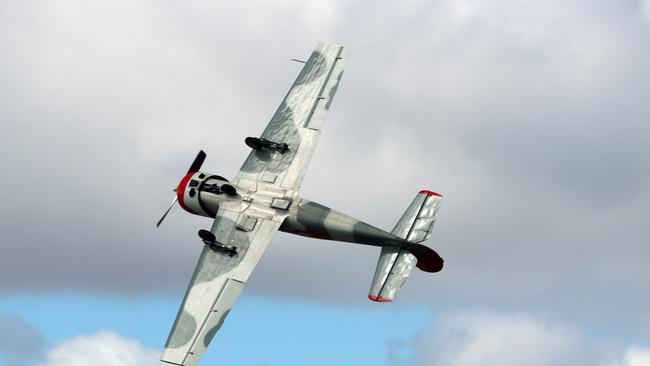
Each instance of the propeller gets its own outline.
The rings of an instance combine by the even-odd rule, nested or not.
[[[200,150],[190,167],[186,175],[191,173],[195,173],[199,171],[206,158],[206,154],[204,151]]]
[[[178,199],[176,196],[174,199],[167,210],[166,210],[164,214],[157,223],[155,227],[159,227],[167,215],[178,201]]]
[[[186,175],[195,173],[199,171],[204,162],[206,157],[206,153],[204,151],[200,150],[191,165],[186,174]],[[178,201],[178,196],[175,196],[173,201],[158,222],[157,221],[156,227],[159,227],[168,214],[174,206]],[[176,193],[178,188],[172,189]]]

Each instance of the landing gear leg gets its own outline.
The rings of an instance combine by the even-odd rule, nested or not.
[[[202,229],[198,233],[199,237],[201,238],[205,245],[208,245],[210,249],[214,252],[219,252],[227,254],[230,257],[234,257],[238,256],[238,252],[236,247],[232,246],[226,246],[216,241],[216,238],[213,233],[207,230]]]

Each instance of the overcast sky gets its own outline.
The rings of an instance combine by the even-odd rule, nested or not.
[[[380,318],[361,315],[383,304],[368,303],[366,297],[378,255],[378,249],[277,234],[244,294],[258,300],[246,306],[260,313],[267,301],[300,304],[316,314],[334,314],[347,323],[384,322],[390,330],[408,309],[431,314],[407,334],[376,349],[385,365],[621,365],[650,365],[650,165],[650,1],[416,0],[380,3],[353,1],[268,2],[162,1],[0,1],[0,159],[4,174],[0,195],[0,323],[0,361],[12,365],[87,365],[93,358],[79,351],[93,344],[104,353],[128,351],[129,359],[117,355],[105,365],[157,364],[159,346],[106,325],[89,334],[52,335],[62,325],[19,309],[31,302],[81,308],[83,301],[147,303],[161,298],[177,306],[202,246],[195,233],[211,222],[175,209],[158,230],[155,223],[173,197],[173,189],[200,148],[209,154],[203,169],[229,178],[235,175],[247,153],[243,138],[260,134],[301,68],[289,58],[305,59],[320,40],[348,46],[351,57],[302,188],[302,196],[390,230],[419,189],[430,189],[446,195],[430,244],[445,260],[445,269],[436,275],[416,271]],[[156,318],[165,334],[175,311]],[[333,359],[336,364],[353,364],[352,359]],[[43,353],[23,351],[27,344]],[[315,319],[315,328],[327,325]]]

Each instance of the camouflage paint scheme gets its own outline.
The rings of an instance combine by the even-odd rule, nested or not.
[[[389,233],[319,204],[302,198],[298,194],[305,172],[319,138],[325,117],[340,82],[347,59],[347,50],[341,46],[321,43],[313,52],[278,109],[260,137],[276,143],[286,143],[290,149],[284,153],[270,149],[253,149],[232,182],[228,182],[225,178],[203,172],[189,172],[181,181],[176,191],[179,204],[188,212],[215,219],[210,231],[214,235],[217,243],[236,247],[238,255],[232,256],[204,245],[202,252],[164,349],[161,360],[175,365],[197,365],[201,357],[245,286],[250,275],[278,230],[309,237],[378,246],[382,247],[376,272],[371,287],[369,299],[382,302],[390,301],[409,275],[414,266],[430,272],[439,271],[442,267],[442,259],[433,251],[417,243],[429,238],[442,196],[431,191],[420,191],[394,229]],[[237,192],[230,195],[221,190],[227,184]]]

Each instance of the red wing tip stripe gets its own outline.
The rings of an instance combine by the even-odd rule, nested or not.
[[[369,295],[368,298],[373,301],[378,302],[390,302],[393,300],[389,299],[383,298],[379,296],[377,296]]]
[[[442,195],[436,192],[435,192],[428,190],[422,190],[418,193],[429,195],[427,196],[436,196],[443,197]]]

